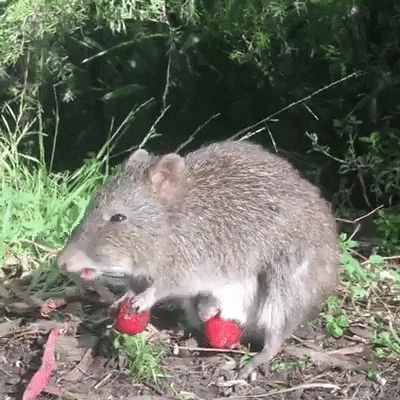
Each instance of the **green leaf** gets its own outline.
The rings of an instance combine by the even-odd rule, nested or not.
[[[144,88],[146,87],[135,84],[131,84],[120,87],[119,87],[111,92],[110,92],[103,96],[103,100],[108,100],[129,96],[137,92],[146,89]]]
[[[345,267],[350,276],[359,281],[366,281],[366,275],[364,270],[358,260],[353,257],[347,252],[343,252],[340,257],[340,261]]]
[[[352,295],[355,300],[362,300],[368,298],[368,291],[363,288],[359,287],[353,287],[352,290]]]
[[[385,264],[385,260],[384,257],[377,255],[371,255],[369,258],[370,263],[379,265],[381,264]]]
[[[347,315],[343,314],[336,318],[336,323],[342,328],[347,328],[349,325],[349,323]]]

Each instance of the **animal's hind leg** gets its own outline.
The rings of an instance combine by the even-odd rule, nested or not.
[[[247,378],[254,369],[263,364],[268,365],[273,358],[278,352],[283,344],[284,339],[278,337],[274,337],[265,344],[263,349],[258,355],[254,356],[252,360],[242,368],[239,374],[239,378],[243,379]]]

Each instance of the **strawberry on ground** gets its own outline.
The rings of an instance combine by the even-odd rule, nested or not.
[[[225,349],[233,349],[239,347],[242,333],[240,326],[236,322],[229,320],[225,320],[220,317],[219,314],[205,322],[204,329],[205,336],[210,346],[214,348]]]

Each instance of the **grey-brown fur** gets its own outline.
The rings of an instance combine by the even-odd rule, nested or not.
[[[243,377],[262,362],[269,362],[286,338],[298,324],[313,316],[327,294],[334,289],[337,281],[338,250],[335,223],[328,205],[320,196],[318,189],[301,177],[289,162],[248,142],[228,142],[207,146],[189,154],[183,158],[175,154],[157,157],[142,150],[133,153],[121,173],[104,186],[95,197],[80,227],[67,244],[59,260],[62,269],[79,273],[84,268],[92,269],[95,274],[123,274],[150,276],[155,281],[152,286],[136,297],[139,310],[149,308],[158,300],[168,295],[193,296],[201,292],[212,293],[220,306],[222,318],[238,320],[245,330],[252,330],[265,341],[265,348],[243,371]]]

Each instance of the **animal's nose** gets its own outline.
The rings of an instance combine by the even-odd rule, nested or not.
[[[67,245],[62,253],[58,259],[58,266],[61,272],[71,272],[78,273],[84,269],[96,269],[96,263],[90,257],[86,255],[84,251],[77,249],[76,246],[71,246]]]
[[[67,262],[65,258],[65,249],[58,258],[57,263],[58,267],[61,272],[66,272],[67,270]]]

